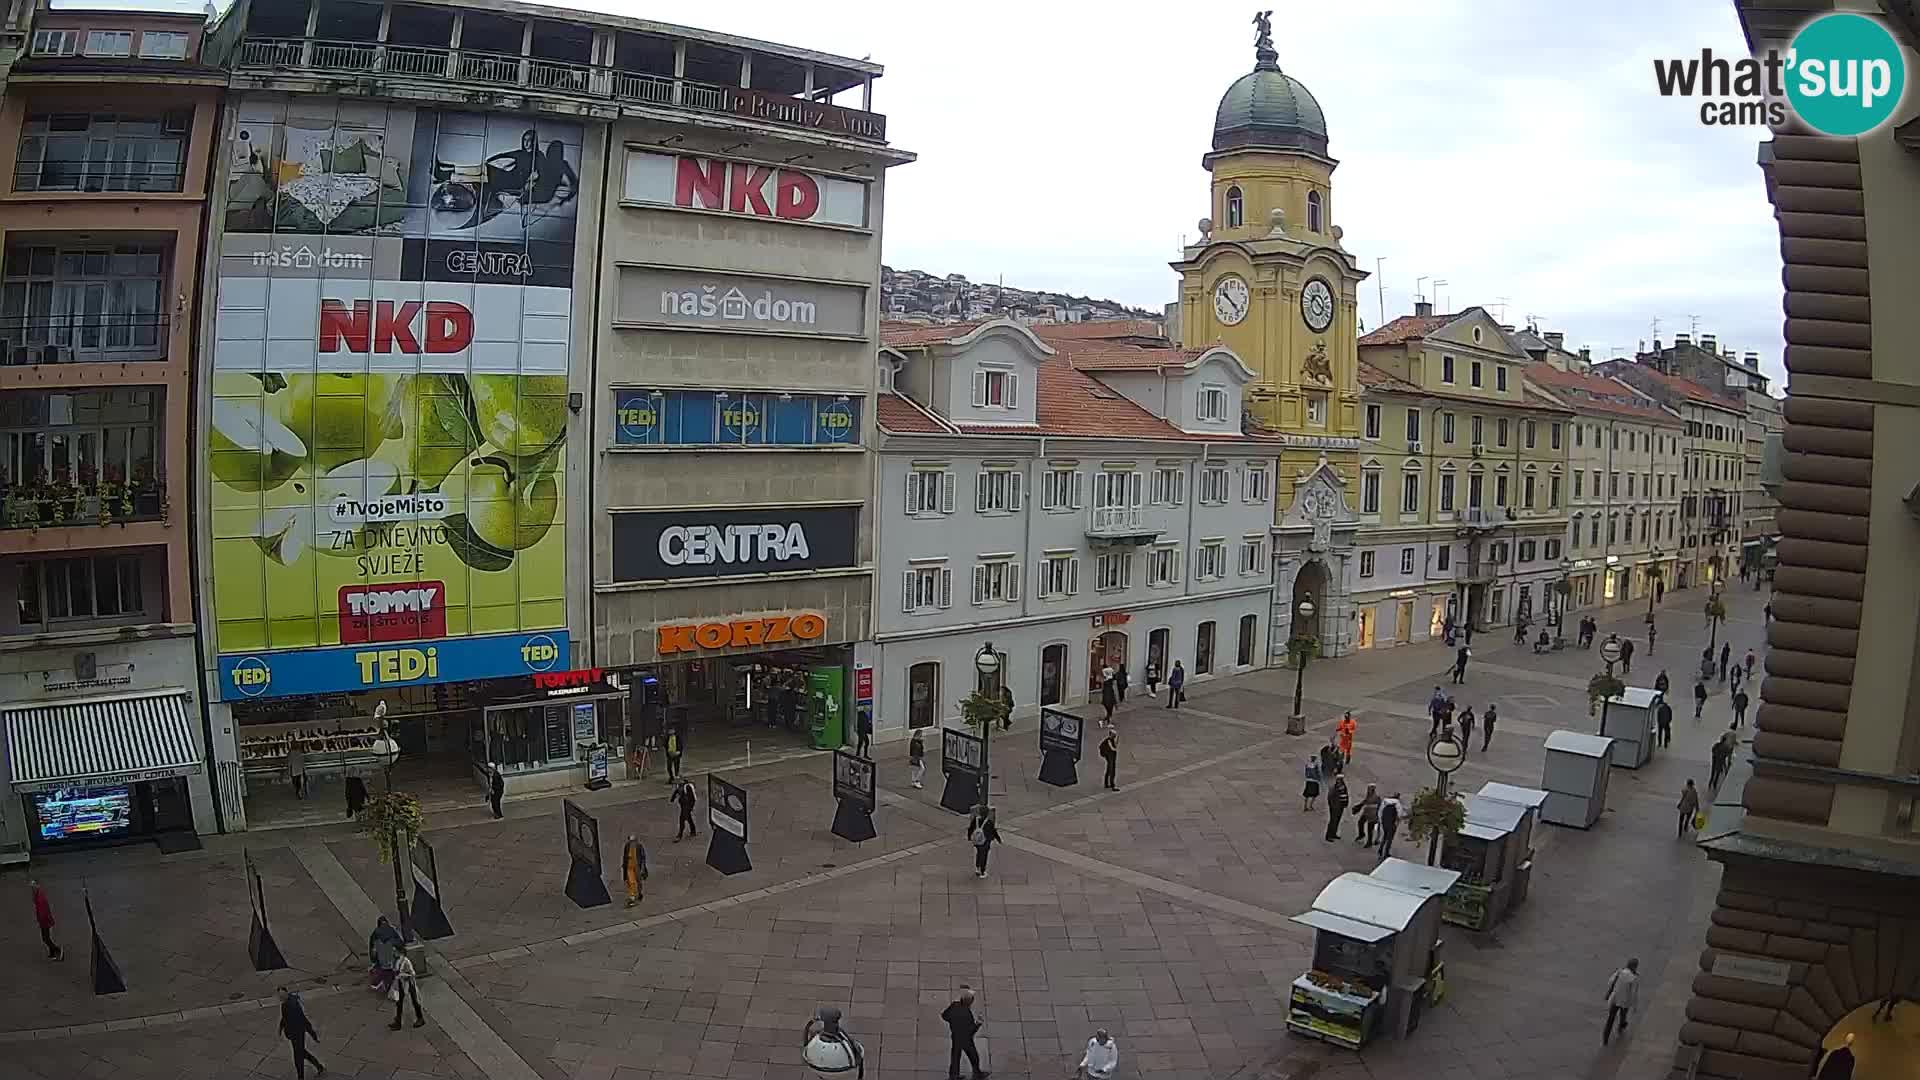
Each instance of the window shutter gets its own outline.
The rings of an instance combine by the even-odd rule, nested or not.
[[[983,470],[976,474],[976,511],[983,511],[987,509],[989,504],[989,474]]]
[[[1067,596],[1077,595],[1078,590],[1078,579],[1080,563],[1079,557],[1075,556],[1070,559],[1068,563],[1067,586]]]
[[[978,407],[984,407],[987,403],[987,373],[983,370],[976,369],[973,373],[973,406]]]
[[[940,498],[940,512],[944,514],[952,514],[955,509],[955,493],[956,483],[954,474],[950,471],[943,471],[938,474],[941,487]]]
[[[950,608],[952,601],[952,572],[950,568],[942,567],[939,571],[938,594],[938,607],[942,609]]]
[[[1178,556],[1178,549],[1176,548],[1171,554],[1169,561],[1170,581],[1177,582],[1181,580],[1182,572],[1182,565]]]
[[[973,605],[979,605],[983,602],[984,596],[986,566],[976,563],[973,569],[972,601]]]
[[[1003,407],[1009,409],[1018,409],[1018,374],[1014,372],[1008,372],[1005,379],[1005,391]]]
[[[1008,509],[1013,510],[1018,510],[1022,508],[1023,498],[1023,485],[1024,473],[1020,471],[1012,471],[1007,474],[1008,484]]]
[[[1142,498],[1143,478],[1140,472],[1136,471],[1127,474],[1129,488],[1127,505],[1136,509],[1142,506]]]
[[[1082,508],[1084,500],[1084,475],[1077,470],[1072,474],[1071,483],[1071,507],[1076,510]]]
[[[913,570],[905,570],[903,578],[902,612],[912,613],[916,609],[917,573]]]
[[[1006,563],[1005,574],[1005,600],[1014,601],[1019,599],[1019,587],[1021,567],[1017,562]]]
[[[906,475],[905,486],[906,514],[913,515],[921,510],[922,473],[917,470],[909,470]]]

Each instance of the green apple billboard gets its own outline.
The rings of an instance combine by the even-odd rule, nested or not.
[[[378,104],[280,98],[243,100],[232,137],[221,243],[208,432],[210,477],[206,484],[217,642],[225,698],[270,697],[521,674],[567,664],[565,501],[573,260],[581,128],[504,114],[449,113]]]

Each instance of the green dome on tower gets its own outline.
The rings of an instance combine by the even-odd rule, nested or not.
[[[1217,110],[1212,142],[1214,151],[1248,148],[1275,148],[1304,150],[1324,156],[1327,152],[1327,128],[1322,108],[1304,84],[1280,71],[1266,16],[1264,12],[1254,20],[1259,29],[1254,70],[1236,80],[1223,95]]]

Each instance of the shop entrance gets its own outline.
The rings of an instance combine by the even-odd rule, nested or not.
[[[1355,647],[1359,649],[1371,649],[1374,644],[1374,628],[1375,614],[1373,609],[1369,607],[1363,607],[1358,610],[1358,632],[1356,638]]]
[[[1149,636],[1146,663],[1152,667],[1163,681],[1170,667],[1168,658],[1170,630],[1166,628],[1159,628],[1150,632]]]
[[[938,718],[939,685],[940,665],[932,660],[914,664],[909,670],[909,701],[908,724],[910,729],[928,728],[936,725]]]
[[[1395,639],[1396,644],[1407,644],[1411,642],[1414,616],[1414,602],[1409,599],[1398,602],[1396,618]],[[1441,610],[1441,606],[1437,601],[1433,606],[1436,616]]]
[[[630,733],[630,756],[648,751],[646,777],[665,778],[664,742],[668,729],[679,732],[685,771],[727,768],[805,749],[834,749],[851,742],[850,647],[826,647],[698,659],[640,669],[631,678],[647,689],[640,695],[639,720]],[[918,711],[917,689],[910,691],[911,709]],[[928,705],[939,700],[929,692]]]
[[[1062,701],[1067,660],[1067,647],[1063,644],[1050,644],[1041,650],[1040,683],[1040,702],[1041,706],[1056,705]]]
[[[1127,665],[1127,636],[1123,631],[1112,630],[1092,638],[1089,650],[1089,692],[1098,695],[1102,687],[1102,670],[1109,667],[1117,671]]]

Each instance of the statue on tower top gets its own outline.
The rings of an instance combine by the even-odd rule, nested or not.
[[[1277,68],[1278,55],[1273,44],[1271,22],[1272,9],[1256,12],[1252,20],[1256,28],[1256,49],[1257,67]]]

